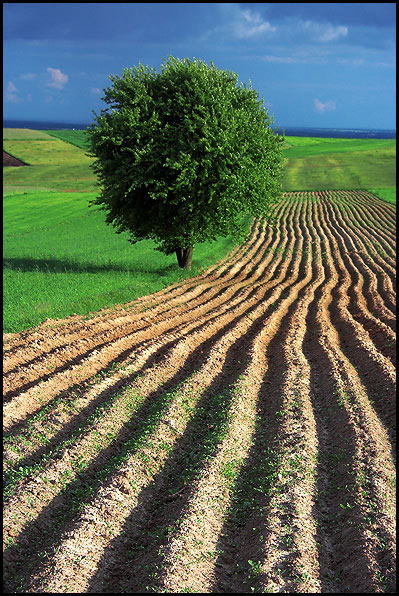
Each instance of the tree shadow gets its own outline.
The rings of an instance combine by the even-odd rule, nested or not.
[[[24,258],[6,258],[3,262],[3,268],[26,272],[37,271],[45,273],[95,273],[118,272],[124,272],[132,274],[149,274],[162,276],[173,271],[180,271],[177,263],[170,263],[152,270],[146,265],[131,264],[122,265],[115,263],[105,263],[101,265],[97,265],[92,263],[80,263],[76,261],[64,259],[45,258],[41,259],[37,258],[26,257]]]

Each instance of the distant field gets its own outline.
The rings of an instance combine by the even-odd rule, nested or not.
[[[85,130],[48,130],[47,133],[52,136],[76,146],[82,149],[88,149],[88,141],[87,136]]]
[[[396,147],[395,140],[377,139],[336,139],[297,137],[286,137],[283,155],[287,159],[283,176],[283,190],[288,191],[297,190],[394,188],[396,184]],[[26,162],[38,165],[48,163],[46,170],[38,170],[33,173],[27,167],[23,173],[8,171],[5,177],[5,185],[14,186],[17,178],[21,185],[29,186],[29,180],[34,177],[33,184],[45,188],[79,191],[85,190],[92,191],[96,190],[95,178],[92,171],[88,166],[91,160],[84,153],[88,146],[85,130],[75,130],[32,131],[34,143],[25,143],[26,147],[12,141],[27,134],[22,131],[8,129],[5,134],[5,150]],[[54,162],[61,163],[68,169],[62,173],[59,168],[52,169]],[[39,144],[35,141],[36,132],[44,136]],[[76,159],[79,163],[79,171],[76,170]],[[72,170],[67,171],[70,166],[74,166]],[[69,179],[71,184],[66,185]]]
[[[395,144],[396,139],[385,139],[371,138],[367,139],[347,138],[309,137],[295,136],[285,136],[285,145],[288,147],[307,147],[316,145],[341,146],[347,145],[351,146],[359,144],[365,146],[375,145]]]
[[[97,190],[97,180],[90,166],[92,159],[86,156],[84,151],[79,148],[40,131],[32,131],[32,138],[28,138],[26,131],[19,129],[4,129],[3,134],[3,149],[31,166],[32,167],[17,168],[9,167],[3,169],[3,180],[4,192],[7,194],[23,187],[37,188],[70,192],[92,192]]]
[[[297,137],[286,137],[285,147],[282,153],[287,160],[285,165],[283,177],[283,187],[284,191],[301,190],[349,189],[392,188],[396,186],[396,147],[395,140],[375,139],[312,139]]]
[[[284,154],[286,158],[303,157],[328,153],[338,153],[350,151],[378,151],[384,149],[390,149],[395,148],[395,140],[389,139],[336,139],[292,137],[286,137],[286,142],[284,148]]]
[[[5,129],[3,127],[3,141],[27,140],[31,141],[32,140],[49,140],[48,136],[45,131],[34,130],[28,129],[9,129],[11,128]]]

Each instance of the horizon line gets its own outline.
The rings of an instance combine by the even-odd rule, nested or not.
[[[396,128],[386,128],[364,127],[352,127],[326,126],[322,127],[313,125],[300,126],[296,125],[275,125],[276,128],[282,129],[286,128],[293,129],[302,129],[331,130],[363,131],[371,130],[382,131],[396,131]],[[73,124],[89,126],[91,123],[87,122],[60,120],[44,120],[32,118],[3,118],[3,123],[8,121],[15,122],[27,122],[49,124],[53,123],[62,124]]]

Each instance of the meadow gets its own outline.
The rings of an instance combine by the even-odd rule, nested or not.
[[[300,190],[353,189],[381,189],[394,188],[396,184],[396,172],[395,168],[396,154],[396,141],[389,139],[334,139],[291,137],[287,137],[284,149],[284,156],[286,160],[283,176],[283,190],[287,191]]]
[[[133,245],[127,241],[127,234],[115,234],[114,229],[104,224],[104,214],[88,206],[88,201],[95,197],[96,179],[89,165],[92,160],[85,155],[84,131],[52,131],[50,136],[47,132],[6,129],[3,133],[4,149],[32,166],[21,168],[4,168],[3,195],[4,233],[3,248],[4,279],[3,331],[8,333],[30,328],[49,318],[59,318],[75,314],[86,314],[99,309],[131,301],[140,296],[154,292],[168,285],[196,274],[220,259],[237,244],[230,238],[220,238],[215,242],[195,246],[191,273],[183,271],[177,265],[175,255],[166,256],[155,250],[152,240]]]
[[[3,129],[4,149],[32,166],[19,168],[12,167],[4,168],[3,190],[4,236],[4,332],[16,332],[30,328],[49,318],[54,319],[77,314],[86,314],[104,307],[127,302],[190,276],[177,266],[174,255],[167,257],[154,250],[151,240],[131,246],[125,234],[118,235],[104,223],[104,215],[87,206],[97,191],[96,177],[90,167],[91,159],[86,155],[87,143],[85,130],[40,131],[21,129]],[[283,187],[285,191],[327,188],[364,188],[391,202],[396,200],[395,177],[395,142],[390,140],[325,139],[296,137],[286,137],[284,151],[287,160],[284,172]],[[194,251],[192,275],[213,264],[236,246],[232,240],[219,238],[217,242],[197,246]]]

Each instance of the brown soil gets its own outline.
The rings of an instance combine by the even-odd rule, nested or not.
[[[16,167],[29,165],[8,153],[3,150],[3,167],[7,166],[11,166]]]
[[[395,210],[369,193],[356,191],[286,193],[278,208],[275,228],[255,220],[245,243],[204,274],[113,309],[105,309],[88,318],[75,315],[64,320],[48,320],[33,331],[4,336],[4,386],[5,484],[15,488],[6,495],[4,513],[4,572],[7,592],[196,592],[200,593],[247,592],[394,592],[395,556],[395,355],[396,333]]]

